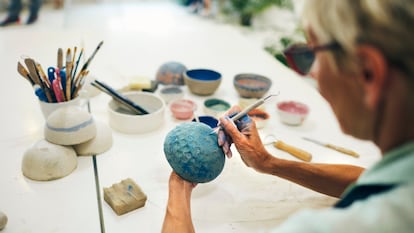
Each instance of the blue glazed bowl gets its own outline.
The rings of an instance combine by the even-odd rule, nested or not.
[[[190,70],[187,70],[184,74],[184,82],[188,87],[190,91],[194,94],[204,96],[213,94],[218,88],[221,82],[222,78],[221,74],[218,72],[213,70],[207,69],[194,69]]]
[[[212,129],[204,123],[194,122],[187,122],[179,125],[169,132],[166,137],[164,143],[164,151],[167,161],[175,172],[181,177],[189,182],[198,183],[205,183],[213,180],[221,173],[224,167],[225,160],[225,156],[222,148],[218,146],[216,133],[212,133]]]
[[[200,122],[205,124],[211,127],[212,128],[213,128],[217,127],[218,121],[215,117],[209,116],[199,116],[198,118]],[[194,122],[196,122],[196,119],[191,120]]]
[[[248,73],[242,73],[244,74],[239,74],[234,77],[233,83],[235,88],[241,97],[248,98],[260,98],[264,96],[268,91],[272,85],[272,81],[268,78],[264,76],[256,74]]]

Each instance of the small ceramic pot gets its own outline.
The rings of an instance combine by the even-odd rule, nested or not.
[[[152,93],[144,92],[128,92],[123,95],[144,109],[149,113],[147,114],[138,115],[130,113],[130,111],[125,111],[125,108],[115,101],[111,100],[108,105],[109,119],[109,125],[114,129],[122,133],[133,134],[150,132],[158,128],[163,124],[164,120],[165,102],[157,95]]]
[[[170,105],[170,109],[174,117],[179,120],[187,120],[192,118],[197,107],[195,103],[193,101],[186,99],[180,99],[173,101]]]
[[[202,96],[212,95],[218,88],[221,82],[222,78],[221,74],[218,72],[213,70],[207,69],[194,69],[184,72],[184,81],[185,83],[188,87],[190,91],[194,94]]]
[[[279,115],[279,117],[282,123],[284,123],[288,125],[301,125],[303,122],[307,117],[309,113],[309,108],[303,103],[295,101],[282,101],[284,102],[279,102],[277,105],[277,111]]]

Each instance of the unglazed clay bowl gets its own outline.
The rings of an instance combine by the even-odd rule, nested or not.
[[[170,110],[175,118],[179,120],[187,120],[192,118],[197,107],[195,103],[192,101],[188,99],[178,99],[170,103]]]
[[[119,132],[129,134],[133,134],[144,133],[152,131],[157,129],[163,124],[164,120],[165,104],[163,100],[157,95],[152,93],[146,92],[128,92],[123,94],[124,96],[132,101],[148,112],[148,114],[144,114],[140,115],[135,114],[126,109],[117,102],[115,100],[111,100],[108,104],[109,123],[110,127]]]
[[[217,126],[219,121],[218,120],[218,119],[212,116],[197,116],[197,118],[195,118],[191,121],[196,122],[197,122],[197,121],[205,124],[212,128],[218,127]]]
[[[185,83],[188,87],[190,91],[194,94],[202,96],[212,95],[218,88],[221,82],[222,78],[221,74],[218,72],[213,70],[207,69],[193,69],[191,70],[187,70],[184,74],[184,81]]]
[[[195,122],[187,122],[179,125],[169,132],[166,137],[164,143],[164,152],[168,162],[173,169],[179,176],[188,181],[195,183],[205,183],[213,180],[222,172],[225,161],[225,156],[222,148],[218,146],[217,139],[217,134],[213,132],[212,128],[203,123]]]
[[[179,62],[171,61],[172,62],[167,62],[161,65],[157,71],[156,76],[156,80],[160,83],[166,85],[184,85],[184,79],[183,74],[187,69],[184,65]]]
[[[75,106],[66,106],[58,109],[51,113],[47,118],[44,130],[44,135],[46,140],[52,143],[62,145],[74,145],[82,143],[88,141],[96,136],[96,127],[95,122],[91,114],[87,112],[87,111]]]
[[[282,123],[289,125],[295,125],[293,126],[301,125],[307,117],[309,113],[309,109],[307,105],[303,103],[295,101],[282,101],[277,104],[277,111],[279,115],[279,117]]]
[[[75,151],[72,147],[59,145],[51,143],[45,140],[39,141],[26,151],[24,154],[22,162],[22,171],[25,176],[30,179],[40,181],[46,181],[58,179],[66,176],[70,174],[77,166],[77,156]]]
[[[203,104],[205,114],[208,115],[218,118],[228,110],[229,110],[231,106],[228,102],[221,99],[213,98],[209,99],[206,99]]]
[[[233,80],[233,84],[236,90],[239,94],[241,97],[248,98],[260,98],[264,96],[269,90],[272,84],[272,81],[268,78],[264,76],[256,74],[248,73],[243,73],[235,76]]]
[[[73,146],[78,156],[89,156],[98,155],[110,149],[112,146],[113,141],[112,132],[111,128],[105,123],[97,121],[96,124],[97,132],[95,137],[85,142],[80,144],[74,145]]]

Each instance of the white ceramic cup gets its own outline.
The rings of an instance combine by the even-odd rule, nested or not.
[[[80,107],[84,106],[87,101],[87,100],[80,96],[77,96],[77,97],[71,100],[63,102],[53,103],[46,102],[39,100],[40,107],[42,112],[45,119],[47,119],[50,114],[54,111],[60,108],[70,106],[76,106]]]

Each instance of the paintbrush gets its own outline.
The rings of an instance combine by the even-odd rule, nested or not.
[[[74,67],[73,75],[72,76],[72,80],[74,80],[76,76],[77,69],[82,55],[83,55],[84,49],[82,48],[79,55]],[[76,47],[75,48],[76,50]]]
[[[63,50],[62,48],[58,48],[57,59],[57,68],[59,68],[59,70],[63,68]]]
[[[101,41],[98,45],[97,47],[92,54],[85,63],[81,69],[81,71],[86,70],[95,56],[98,51],[101,47],[103,43],[103,41]]]
[[[71,49],[69,48],[67,49],[66,58],[66,90],[64,90],[66,94],[66,99],[69,101],[71,98],[71,75],[73,63],[72,62],[72,58]]]
[[[77,94],[81,88],[83,84],[83,78],[88,75],[89,71],[87,70],[83,70],[85,71],[80,72],[77,78],[78,80],[79,81],[74,83],[75,86],[73,92],[74,93],[71,93],[72,98],[74,98],[78,95]]]

